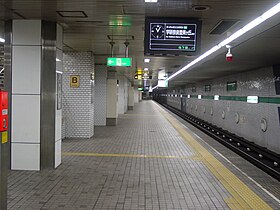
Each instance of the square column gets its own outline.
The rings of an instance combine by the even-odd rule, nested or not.
[[[64,64],[63,62],[63,114],[65,130],[65,138],[91,138],[94,134],[94,92],[95,87],[94,74],[94,56],[92,52],[81,52],[65,52],[63,55]]]
[[[128,92],[128,110],[133,110],[134,106],[134,87],[129,87]]]
[[[12,56],[10,62],[6,64],[7,68],[7,74],[9,74],[9,87],[11,106],[11,116],[10,120],[11,128],[11,168],[15,170],[39,170],[47,168],[56,168],[61,162],[61,135],[59,131],[61,128],[61,120],[58,119],[59,112],[56,112],[57,108],[56,103],[56,69],[60,69],[56,62],[57,55],[58,51],[62,51],[62,29],[54,22],[50,22],[39,20],[14,20],[6,22],[11,30],[5,34],[10,34],[12,38],[8,39]]]
[[[107,79],[107,112],[106,121],[106,125],[110,126],[114,126],[117,124],[118,112],[118,100],[117,89],[118,91],[117,83],[117,79]]]
[[[95,102],[94,109],[94,122],[95,122],[94,126],[106,126],[106,115],[107,93],[107,89],[106,91],[107,85],[107,66],[103,65],[96,65],[95,68],[95,97],[94,104]]]

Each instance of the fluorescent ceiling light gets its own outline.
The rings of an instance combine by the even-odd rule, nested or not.
[[[157,88],[158,88],[158,85],[156,85],[156,86],[152,88],[152,91]]]
[[[0,74],[3,73],[4,69],[3,67],[0,71]]]
[[[1,38],[0,37],[0,42],[3,43],[5,42],[5,39]]]
[[[62,74],[64,73],[60,71],[56,71],[56,73]]]
[[[144,61],[145,63],[149,63],[150,61],[150,59],[149,58],[145,58]]]
[[[148,68],[144,68],[144,71],[148,71],[149,69]]]
[[[167,81],[172,79],[196,64],[210,55],[217,51],[221,48],[229,44],[238,38],[262,23],[266,20],[270,18],[280,12],[280,3],[279,3],[267,11],[257,18],[252,21],[236,32],[229,37],[224,40],[217,45],[213,47],[188,64],[166,79]]]
[[[58,62],[62,61],[60,59],[56,58],[56,61]]]
[[[146,3],[154,3],[158,2],[158,0],[145,0]]]

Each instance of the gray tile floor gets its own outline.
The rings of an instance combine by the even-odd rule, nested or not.
[[[91,139],[67,139],[63,141],[63,164],[56,170],[48,170],[37,172],[11,171],[9,175],[8,209],[70,209],[175,209],[230,209],[225,200],[231,195],[204,164],[204,163],[195,157],[196,153],[186,145],[182,138],[173,127],[160,113],[157,106],[150,101],[143,101],[135,106],[135,110],[120,116],[117,127],[99,127],[95,129],[95,136]],[[252,189],[275,209],[280,205],[272,199],[258,187],[250,183]],[[221,159],[230,169],[238,174],[244,181],[248,181],[242,174],[225,161]],[[270,178],[277,189],[279,189],[279,183]],[[209,137],[205,137],[207,143],[211,144]],[[204,143],[206,148],[210,145]],[[211,148],[213,154],[218,156]],[[222,151],[226,149],[221,147]]]

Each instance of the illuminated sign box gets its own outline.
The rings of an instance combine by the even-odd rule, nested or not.
[[[247,103],[250,103],[255,104],[259,103],[259,97],[257,96],[247,96]]]
[[[162,80],[158,80],[158,87],[164,87],[164,88],[168,87],[168,81]]]
[[[195,19],[173,18],[163,18],[147,17],[145,23],[145,40],[144,51],[145,55],[160,55],[164,56],[169,55],[197,55],[200,53],[201,33],[201,21]]]
[[[217,100],[215,101],[219,100],[219,95],[214,95],[214,100]]]
[[[110,57],[112,58],[107,58],[107,66],[116,67],[130,67],[131,65],[131,58],[114,58]]]

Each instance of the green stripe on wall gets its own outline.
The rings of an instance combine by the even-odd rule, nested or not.
[[[219,98],[220,100],[224,100],[239,101],[247,101],[247,97],[235,96],[220,96]]]
[[[202,99],[212,99],[213,101],[214,97],[215,96],[202,96]]]
[[[280,98],[272,97],[259,97],[259,103],[267,103],[280,104]]]
[[[219,96],[219,100],[238,101],[247,102],[247,96]],[[276,104],[280,104],[280,97],[259,97],[259,103],[267,103]],[[214,100],[214,96],[203,96],[202,94],[202,99],[205,99]],[[198,95],[191,95],[190,98],[197,99],[198,97]]]
[[[247,96],[219,96],[219,100],[237,101],[247,102]],[[265,103],[276,104],[280,104],[280,97],[259,97],[259,103]],[[204,97],[202,94],[202,99],[214,100],[214,96],[205,95]],[[190,98],[194,99],[198,99],[198,95],[190,95]],[[184,93],[183,97],[187,97],[189,95],[185,95]]]
[[[190,95],[190,98],[198,98],[198,95]]]

